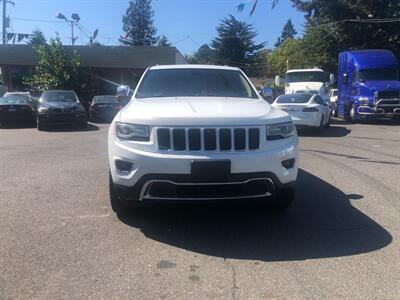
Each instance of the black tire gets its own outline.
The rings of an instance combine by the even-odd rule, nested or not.
[[[111,207],[113,211],[117,214],[122,214],[126,212],[127,210],[127,206],[123,203],[123,199],[118,195],[114,187],[114,184],[112,179],[111,172],[109,174],[109,194]]]
[[[36,123],[38,131],[43,131],[46,127],[46,126],[42,120],[41,122],[38,118],[37,121],[37,125]]]
[[[352,123],[356,123],[357,121],[355,117],[355,108],[353,104],[351,104],[349,109],[348,113],[345,114],[345,120]]]
[[[324,116],[322,115],[319,127],[317,129],[319,133],[322,133],[324,130],[324,126],[325,128],[324,123]]]
[[[332,103],[332,110],[331,115],[334,117],[338,117],[338,114],[337,103]]]
[[[292,205],[294,199],[295,193],[295,188],[293,187],[285,187],[281,188],[278,188],[274,199],[272,205],[273,203],[273,208],[277,210],[284,210],[288,208]]]
[[[331,115],[329,115],[329,117],[328,121],[325,125],[326,128],[330,127],[331,121]]]
[[[80,120],[78,125],[80,129],[86,129],[88,126],[88,122],[86,116],[84,119]]]

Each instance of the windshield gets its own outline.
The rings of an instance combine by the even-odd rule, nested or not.
[[[26,98],[19,96],[8,96],[0,98],[0,104],[28,104],[28,102]]]
[[[76,94],[72,91],[46,91],[42,94],[41,98],[43,102],[76,102],[77,100]]]
[[[116,97],[114,96],[96,96],[95,98],[94,96],[93,102],[96,103],[118,103],[118,101]]]
[[[152,70],[148,71],[136,93],[136,98],[167,97],[209,97],[211,96],[218,97],[257,98],[256,94],[248,82],[239,71],[229,70],[207,69],[163,69],[161,70]]]
[[[328,81],[327,74],[323,72],[317,71],[307,71],[303,72],[291,72],[286,74],[286,83],[301,82],[326,82]]]
[[[391,68],[379,68],[375,69],[367,69],[361,70],[356,73],[356,79],[359,81],[383,80],[398,80],[399,76],[399,73],[397,69]]]
[[[288,95],[283,95],[279,96],[276,100],[276,103],[291,103],[289,104],[298,103],[307,103],[313,95],[311,94],[286,94]]]

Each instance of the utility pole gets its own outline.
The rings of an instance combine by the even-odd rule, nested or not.
[[[7,22],[6,11],[6,7],[7,3],[9,3],[13,5],[14,7],[15,3],[14,2],[7,0],[0,0],[1,1],[3,2],[3,8],[2,25],[3,29],[2,34],[2,43],[5,44],[6,44],[7,40],[7,33],[6,35],[7,27]]]

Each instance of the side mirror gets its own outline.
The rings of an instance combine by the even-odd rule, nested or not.
[[[275,78],[275,86],[280,86],[281,84],[281,80],[279,75],[276,75]]]
[[[348,82],[348,74],[346,73],[343,74],[342,82],[343,84],[347,84]]]
[[[332,72],[329,77],[329,81],[330,85],[333,85],[335,81],[335,76]]]

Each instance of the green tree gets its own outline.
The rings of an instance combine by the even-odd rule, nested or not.
[[[162,35],[162,36],[158,38],[157,45],[159,47],[170,47],[171,45],[171,44],[168,40],[168,38],[164,35]]]
[[[359,49],[383,48],[392,50],[397,56],[400,55],[400,37],[398,23],[394,22],[381,22],[376,19],[391,19],[400,17],[400,6],[398,0],[371,0],[367,1],[363,0],[342,1],[320,0],[316,1],[308,0],[292,0],[295,7],[300,11],[305,13],[306,19],[306,27],[304,35],[304,45],[311,56],[318,55],[320,62],[318,65],[324,68],[332,70],[337,69],[337,58],[338,52],[346,50]]]
[[[211,41],[211,49],[214,54],[214,59],[216,64],[230,65],[240,67],[246,70],[250,67],[256,52],[264,47],[264,43],[257,44],[254,40],[257,34],[252,25],[237,20],[231,14],[229,17],[222,20],[222,23],[217,28],[218,36]]]
[[[80,65],[80,57],[76,51],[71,58],[68,59],[59,38],[55,39],[50,39],[49,44],[36,46],[34,48],[36,58],[38,63],[35,74],[31,77],[24,80],[24,83],[31,87],[33,89],[41,91],[52,89],[72,89],[78,92],[81,86]]]
[[[28,42],[28,44],[33,45],[43,45],[47,43],[46,39],[43,33],[40,29],[41,28],[35,28],[32,32],[32,33]]]
[[[277,48],[273,52],[270,56],[268,60],[269,72],[276,75],[282,75],[286,72],[288,65],[290,69],[296,68],[302,68],[309,67],[309,61],[305,58],[309,57],[303,51],[303,41],[300,39],[287,39]]]
[[[291,20],[292,19],[289,19],[284,26],[282,31],[281,36],[280,36],[275,44],[275,47],[279,47],[285,40],[289,38],[293,39],[297,35],[297,31],[295,29]]]
[[[208,45],[209,44],[204,44],[192,55],[186,56],[186,60],[187,59],[189,63],[196,64],[214,64],[215,60],[215,57],[213,51]]]
[[[121,38],[120,41],[123,45],[132,46],[152,46],[157,43],[156,30],[155,26],[153,25],[153,21],[154,13],[151,6],[151,0],[131,0],[125,14],[122,19],[123,23],[123,30],[125,33],[125,37]]]

